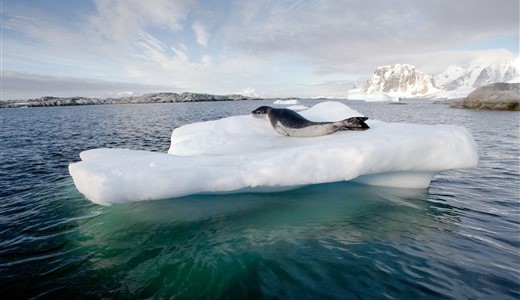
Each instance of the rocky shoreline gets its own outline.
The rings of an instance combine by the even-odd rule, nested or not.
[[[139,96],[134,96],[118,98],[99,98],[77,97],[60,97],[46,96],[34,99],[22,100],[0,101],[0,108],[40,107],[63,106],[90,105],[123,104],[157,103],[191,102],[218,101],[260,100],[261,98],[248,97],[246,96],[236,94],[226,95],[216,95],[200,93],[191,93],[187,92],[178,94],[178,93],[163,92],[165,93],[152,93]]]

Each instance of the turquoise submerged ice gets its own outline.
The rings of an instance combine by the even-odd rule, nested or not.
[[[105,205],[116,203],[171,198],[200,193],[264,192],[285,190],[305,185],[352,180],[368,184],[408,188],[427,188],[436,173],[450,169],[474,167],[478,164],[477,148],[472,136],[465,128],[451,125],[424,125],[401,123],[390,123],[370,119],[366,122],[371,128],[365,131],[344,131],[325,136],[310,138],[296,138],[281,136],[274,131],[268,121],[244,115],[186,125],[173,130],[169,152],[163,153],[122,149],[95,149],[80,153],[81,161],[70,165],[69,171],[78,190],[93,202]],[[300,112],[305,118],[315,121],[333,121],[363,115],[340,102],[324,102]]]

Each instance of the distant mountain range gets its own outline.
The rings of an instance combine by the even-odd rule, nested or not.
[[[348,91],[348,99],[362,99],[377,98],[382,100],[402,98],[457,98],[464,97],[477,88],[495,82],[520,82],[520,58],[513,60],[508,60],[501,63],[475,63],[465,68],[454,65],[448,67],[442,72],[435,75],[430,75],[420,71],[414,65],[404,64],[397,64],[378,67],[375,71],[371,78]]]

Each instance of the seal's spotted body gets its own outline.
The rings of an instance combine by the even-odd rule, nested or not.
[[[262,106],[251,112],[254,117],[266,117],[270,122],[272,126],[279,134],[294,137],[313,137],[331,134],[337,131],[352,130],[367,130],[369,127],[364,121],[368,119],[367,117],[354,117],[335,122],[317,122],[309,121],[293,110],[287,109],[279,109],[266,106]]]

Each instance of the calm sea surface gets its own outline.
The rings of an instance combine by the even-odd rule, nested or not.
[[[0,109],[0,298],[169,298],[188,299],[211,298],[252,299],[381,299],[453,298],[458,299],[520,299],[520,113],[459,110],[440,104],[422,101],[399,105],[379,103],[346,102],[351,107],[374,119],[411,123],[463,125],[471,131],[479,147],[479,168],[444,172],[436,176],[428,190],[415,190],[380,188],[346,182],[311,186],[283,193],[205,196],[197,195],[182,198],[117,205],[106,207],[92,204],[76,190],[68,173],[67,164],[78,161],[80,151],[102,147],[115,147],[167,152],[172,129],[188,123],[247,113],[268,101],[88,106],[45,108]],[[317,100],[301,100],[302,104],[310,106]]]

